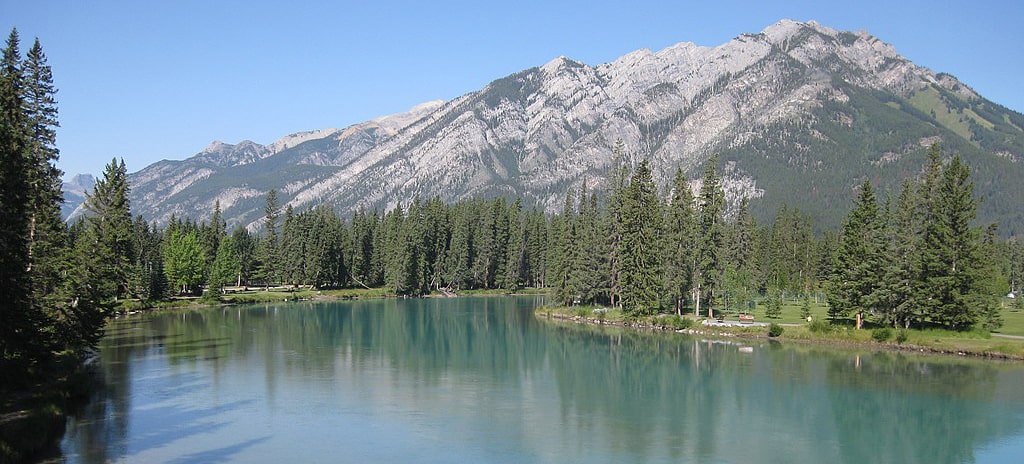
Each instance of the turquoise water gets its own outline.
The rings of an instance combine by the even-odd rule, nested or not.
[[[632,332],[536,320],[531,310],[541,301],[531,296],[280,304],[155,313],[113,321],[101,345],[98,373],[105,385],[70,423],[62,447],[67,463],[122,462],[354,462],[737,462],[852,462],[1024,462],[1024,365],[894,353],[876,353],[754,341],[710,341],[674,334]]]

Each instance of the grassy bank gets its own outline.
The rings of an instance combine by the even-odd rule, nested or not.
[[[832,325],[824,322],[826,309],[823,305],[811,305],[812,324],[801,316],[802,302],[791,302],[783,305],[783,314],[777,318],[767,318],[760,307],[752,311],[756,322],[781,324],[783,331],[776,339],[820,344],[862,346],[874,349],[916,351],[983,357],[1024,360],[1024,340],[998,337],[982,330],[960,332],[937,329],[901,330],[880,327],[857,330],[847,324]],[[593,307],[541,307],[536,312],[541,317],[601,325],[610,325],[645,329],[681,331],[687,333],[714,336],[768,338],[768,327],[706,327],[701,324],[705,317],[665,315],[630,317],[618,310]],[[1024,319],[1021,312],[1003,309],[1004,326],[999,331],[1005,334],[1024,333]],[[726,320],[736,320],[738,314],[732,313],[726,315]]]

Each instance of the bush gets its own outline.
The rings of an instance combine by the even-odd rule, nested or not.
[[[573,314],[578,317],[585,318],[589,316],[591,312],[588,308],[581,307],[577,307],[573,309]]]
[[[679,315],[669,315],[661,318],[661,326],[664,328],[669,328],[677,330],[685,329],[691,327],[694,321],[689,318],[680,317]]]
[[[828,333],[833,330],[833,326],[830,324],[822,320],[815,320],[808,324],[808,328],[811,332],[816,333]]]
[[[897,332],[895,340],[897,344],[902,344],[906,342],[908,340],[909,336],[909,331],[905,329],[901,329]]]
[[[782,335],[784,331],[783,327],[775,323],[771,323],[769,326],[768,333],[769,337],[775,338]]]
[[[883,327],[881,328],[877,328],[872,330],[871,335],[872,339],[878,342],[885,342],[889,340],[893,335],[893,330],[887,327]]]

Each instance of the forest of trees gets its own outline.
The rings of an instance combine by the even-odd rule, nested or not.
[[[383,287],[392,294],[413,296],[476,289],[548,288],[560,305],[612,305],[633,316],[669,312],[713,316],[720,311],[749,312],[762,299],[775,314],[782,298],[827,299],[830,318],[905,327],[939,326],[959,330],[999,326],[998,297],[1020,286],[1024,253],[1021,243],[999,239],[994,225],[983,230],[974,225],[977,205],[967,166],[956,156],[946,159],[936,145],[919,178],[908,180],[897,197],[877,199],[871,182],[864,181],[840,231],[815,235],[812,219],[795,208],[782,207],[769,224],[756,224],[745,199],[730,209],[724,195],[717,157],[707,162],[696,193],[681,169],[668,186],[655,185],[648,162],[617,168],[600,190],[585,181],[567,193],[562,213],[553,215],[505,198],[478,199],[447,204],[438,199],[416,199],[385,212],[360,210],[344,218],[326,204],[302,211],[281,206],[273,189],[266,197],[265,217],[256,232],[240,227],[229,230],[217,203],[208,222],[176,217],[160,227],[131,214],[124,161],[112,160],[86,201],[84,218],[66,226],[60,219],[61,173],[56,167],[57,107],[51,73],[38,42],[22,58],[16,31],[12,31],[5,48],[0,76],[0,290],[0,371],[26,370],[61,353],[83,354],[99,340],[103,324],[121,299],[137,299],[147,304],[179,295],[203,296],[214,302],[229,287],[309,286],[314,288]]]
[[[749,312],[759,300],[777,315],[782,298],[828,300],[830,320],[907,327],[939,326],[959,330],[999,326],[998,299],[1020,281],[1021,245],[998,239],[993,225],[983,231],[973,225],[976,205],[968,169],[957,156],[945,161],[936,145],[919,179],[908,180],[898,198],[877,201],[870,181],[859,186],[857,198],[840,231],[816,236],[811,217],[784,206],[770,224],[757,225],[745,199],[729,212],[715,159],[709,160],[695,195],[685,174],[677,172],[672,183],[659,191],[646,162],[614,172],[609,192],[590,190],[585,183],[567,193],[562,213],[551,215],[504,198],[482,199],[447,204],[436,198],[400,205],[384,213],[361,210],[344,219],[326,205],[299,212],[279,206],[275,190],[267,194],[264,218],[257,234],[240,227],[229,232],[216,203],[208,223],[173,217],[162,229],[130,216],[126,209],[102,224],[123,228],[104,232],[110,250],[122,250],[123,257],[105,283],[116,298],[162,299],[174,295],[202,295],[215,301],[228,286],[340,288],[345,287],[382,287],[392,294],[410,296],[475,289],[547,288],[561,305],[612,305],[634,316],[671,312],[713,317],[719,311]],[[88,203],[95,216],[125,184],[123,165],[111,163]],[[84,236],[92,219],[71,226],[71,237]]]

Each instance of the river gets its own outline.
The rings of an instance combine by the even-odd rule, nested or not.
[[[744,340],[708,340],[671,333],[650,333],[539,320],[532,313],[541,296],[288,303],[155,312],[111,321],[100,347],[97,392],[70,420],[61,448],[65,463],[352,462],[571,462],[902,463],[1019,462],[1024,456],[1024,364]]]

